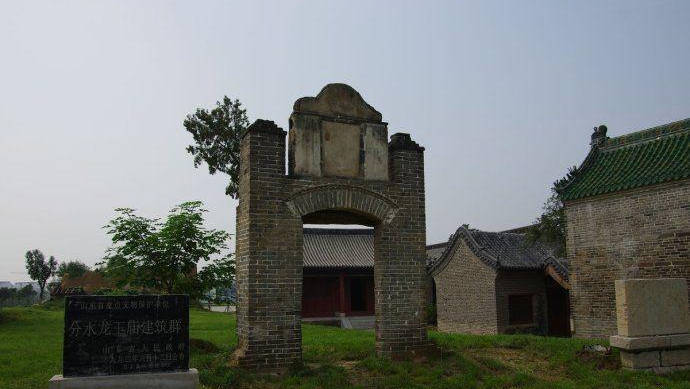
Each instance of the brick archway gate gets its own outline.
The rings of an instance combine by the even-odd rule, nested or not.
[[[361,224],[375,227],[375,272],[376,352],[388,356],[411,352],[427,345],[424,317],[425,232],[423,148],[413,142],[407,134],[396,134],[387,142],[387,129],[379,113],[367,104],[355,90],[344,84],[329,84],[314,98],[297,99],[290,123],[289,174],[285,174],[286,133],[271,121],[258,120],[249,127],[241,142],[241,172],[237,213],[237,327],[239,342],[234,358],[238,364],[254,368],[280,368],[301,361],[302,223],[332,224]]]

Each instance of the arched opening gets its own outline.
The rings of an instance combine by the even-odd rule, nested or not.
[[[377,230],[393,218],[399,208],[391,200],[379,194],[357,187],[342,185],[325,185],[296,193],[286,203],[293,215],[298,216],[302,223],[302,289],[300,310],[303,321],[334,325],[346,328],[373,328],[375,324],[376,294]]]
[[[296,193],[286,201],[286,205],[292,214],[301,218],[303,223],[312,224],[358,224],[373,227],[382,223],[387,224],[394,218],[399,209],[397,205],[390,199],[382,195],[360,187],[336,184],[313,187]]]
[[[304,323],[331,325],[346,328],[368,329],[374,327],[375,315],[374,254],[374,228],[360,224],[317,224],[305,223],[303,227],[303,247],[301,312]]]
[[[374,328],[376,306],[374,269],[375,259],[375,229],[379,221],[375,217],[356,210],[332,209],[322,209],[302,216],[303,228],[303,241],[302,250],[303,256],[302,271],[303,277],[301,303],[302,319],[304,323],[331,325],[343,328],[370,329]]]

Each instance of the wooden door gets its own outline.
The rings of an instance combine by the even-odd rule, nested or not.
[[[373,277],[367,277],[366,288],[366,295],[367,315],[375,315],[375,300],[374,285],[374,281]]]
[[[337,277],[323,276],[324,277],[314,276],[305,276],[303,279],[302,304],[302,317],[333,317],[338,309],[339,300],[338,296],[339,286]]]
[[[346,311],[348,315],[359,316],[373,315],[374,313],[375,300],[374,293],[374,282],[373,277],[364,275],[363,276],[357,275],[355,276],[347,277],[346,287],[347,305],[347,309]]]
[[[569,291],[559,286],[546,287],[547,293],[547,307],[549,334],[550,336],[567,337],[571,337],[570,324]]]

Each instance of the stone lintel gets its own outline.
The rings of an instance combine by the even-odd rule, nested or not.
[[[654,349],[667,349],[690,346],[690,333],[686,334],[666,335],[655,336],[633,337],[628,337],[616,335],[610,337],[610,345],[623,350],[632,351],[638,351]]]
[[[389,123],[385,121],[373,121],[369,119],[365,119],[361,118],[340,116],[335,117],[312,112],[298,112],[294,111],[290,116],[290,120],[296,120],[300,117],[305,118],[309,118],[317,120],[332,121],[332,122],[349,124],[362,125],[380,125],[387,126]]]
[[[181,372],[151,373],[119,375],[80,377],[64,377],[61,375],[54,376],[49,382],[49,389],[91,389],[95,388],[102,389],[196,389],[199,384],[199,377],[197,369],[192,368],[187,371]]]

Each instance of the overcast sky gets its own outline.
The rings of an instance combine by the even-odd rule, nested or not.
[[[536,218],[553,182],[586,156],[592,126],[607,123],[611,137],[690,116],[690,1],[634,1],[387,2],[317,1],[245,2],[100,1],[66,2],[1,1],[0,18],[0,280],[25,281],[24,252],[37,248],[61,261],[79,259],[91,265],[100,260],[110,241],[101,227],[113,216],[113,208],[126,206],[138,209],[144,216],[162,216],[175,204],[188,200],[202,200],[210,211],[207,225],[234,233],[235,201],[224,195],[226,177],[195,168],[184,147],[192,140],[181,125],[185,115],[198,107],[209,107],[225,94],[242,100],[251,119],[270,118],[286,129],[293,102],[299,97],[315,95],[326,83],[345,82],[356,88],[389,124],[389,133],[407,132],[426,149],[427,243],[443,241],[463,222],[485,230],[500,230],[527,224]]]

